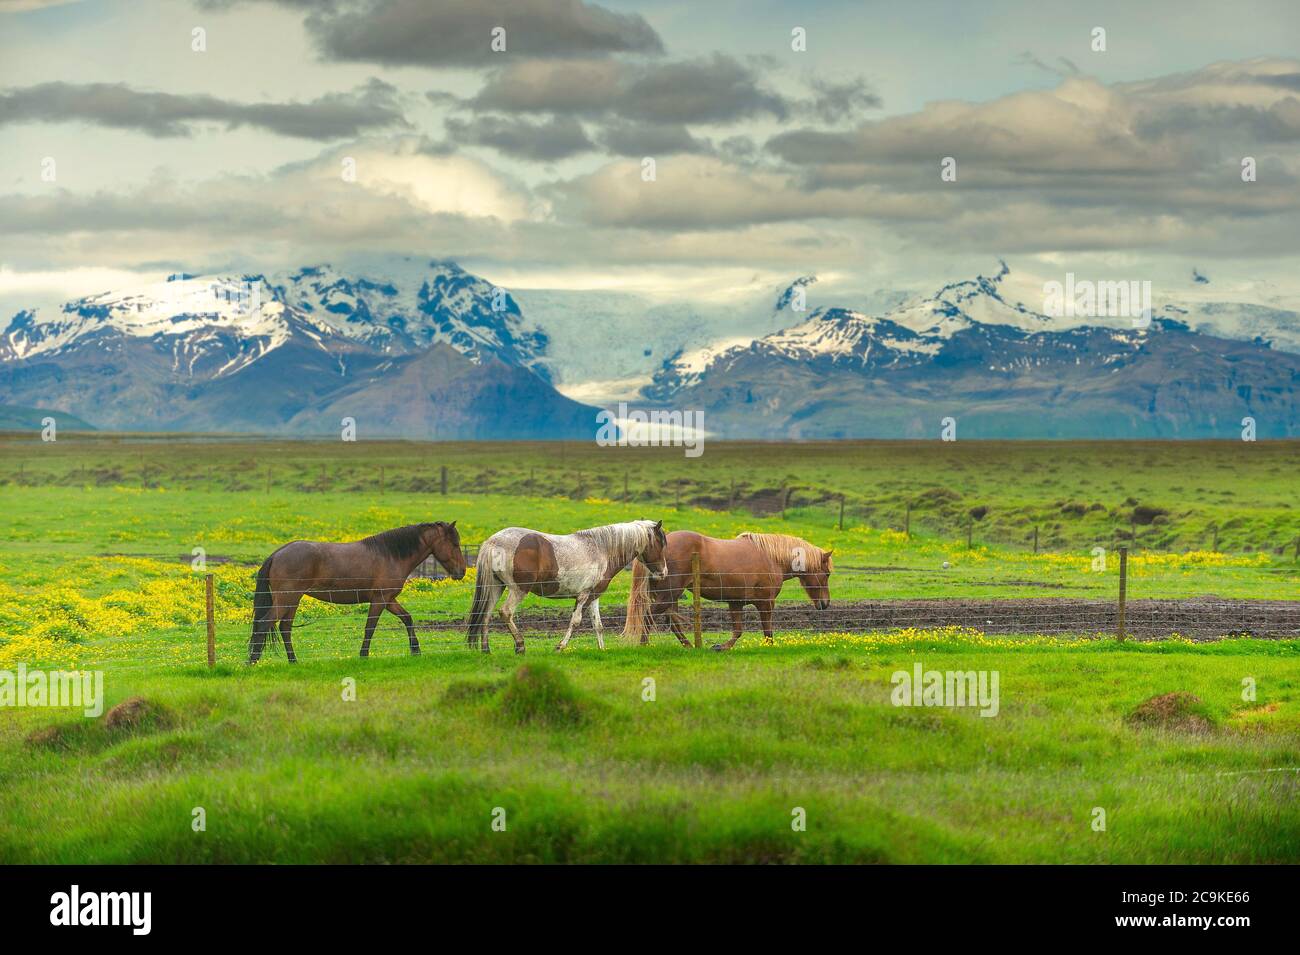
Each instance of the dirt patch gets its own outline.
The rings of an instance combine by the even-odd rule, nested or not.
[[[1189,733],[1208,733],[1214,729],[1214,723],[1200,699],[1193,694],[1179,691],[1152,697],[1141,704],[1126,716],[1125,721],[1131,727]]]
[[[65,748],[67,744],[66,727],[57,724],[36,729],[26,735],[25,742],[30,746],[41,748],[56,749]]]
[[[1035,597],[1015,599],[930,598],[909,600],[835,601],[824,612],[803,601],[778,604],[773,615],[774,631],[864,632],[909,628],[966,627],[989,634],[1114,635],[1119,621],[1114,600]],[[1126,607],[1126,633],[1134,639],[1162,639],[1177,635],[1195,641],[1212,641],[1230,637],[1300,639],[1300,601],[1227,600],[1216,596],[1175,600],[1132,600]],[[530,632],[562,633],[568,626],[572,608],[557,603],[554,610],[530,611],[516,615],[521,627]],[[704,630],[729,632],[731,624],[726,606],[706,601],[701,609]],[[624,623],[623,607],[601,608],[607,631],[620,631]],[[757,613],[752,607],[745,610],[744,625],[747,636],[758,631]],[[449,620],[420,624],[418,629],[446,630]],[[585,625],[575,633],[575,640],[591,636]],[[689,599],[684,599],[678,609],[689,617]],[[666,628],[657,626],[653,633],[668,633]],[[502,633],[494,621],[492,636]]]
[[[104,726],[110,730],[140,731],[140,730],[165,728],[173,725],[174,719],[168,710],[141,697],[133,697],[111,708],[104,716]]]

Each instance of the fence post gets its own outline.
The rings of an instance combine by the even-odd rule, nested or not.
[[[1033,551],[1036,556],[1039,552],[1039,527],[1035,525],[1033,533]]]
[[[906,502],[904,530],[905,536],[910,539],[910,515],[912,507],[911,501],[910,500]]]
[[[735,479],[733,475],[730,480],[730,488],[728,504],[728,510],[734,510],[735,506]]]
[[[1119,586],[1117,640],[1123,642],[1126,638],[1126,609],[1127,587],[1127,569],[1128,547],[1119,547]]]
[[[702,649],[702,625],[700,587],[700,563],[698,550],[692,554],[691,565],[692,569],[693,591],[693,612],[694,644],[696,649]]]
[[[844,517],[845,499],[844,494],[841,493],[839,497],[839,516],[837,529],[841,531],[843,530]]]
[[[447,485],[448,483],[447,468],[444,464],[442,467],[441,465],[440,488],[440,492],[444,497],[447,493]]]
[[[972,549],[973,531],[973,516],[968,516],[967,550]]]
[[[205,576],[205,591],[207,650],[207,660],[210,668],[215,666],[215,631],[214,608],[214,575],[208,572]]]
[[[675,483],[675,498],[674,509],[680,510],[681,480],[679,477]]]

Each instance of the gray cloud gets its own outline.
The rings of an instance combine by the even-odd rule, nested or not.
[[[692,136],[685,126],[677,124],[644,124],[615,121],[601,130],[598,135],[599,142],[606,151],[618,156],[639,157],[694,153],[704,153],[710,151],[710,144]]]
[[[882,106],[881,98],[871,91],[865,79],[859,77],[839,82],[813,77],[809,84],[814,94],[810,104],[813,113],[822,121],[831,124],[852,118],[869,109],[876,109]]]
[[[489,67],[497,65],[501,56],[566,57],[615,53],[662,53],[662,39],[641,15],[617,13],[583,0],[511,0],[507,3],[471,0],[341,0],[337,3],[310,4],[299,2],[286,5],[317,7],[304,22],[323,53],[329,59],[399,65]],[[506,29],[506,54],[494,53],[490,46],[493,28]]]
[[[717,52],[711,56],[663,63],[632,63],[608,60],[544,61],[535,60],[512,63],[493,73],[478,94],[464,103],[474,109],[507,112],[552,112],[591,116],[613,114],[625,119],[664,124],[701,123],[731,123],[742,119],[769,116],[784,121],[798,105],[765,87],[757,70],[731,56]]]
[[[558,117],[546,121],[532,122],[515,117],[477,116],[469,120],[447,118],[445,126],[448,133],[459,145],[470,144],[487,146],[514,157],[542,161],[551,161],[594,150],[595,146],[584,131],[582,124],[572,117]]]
[[[321,140],[349,137],[368,130],[409,127],[399,107],[396,88],[374,78],[369,83],[349,93],[331,93],[306,103],[238,103],[206,95],[164,93],[134,89],[124,84],[49,82],[0,92],[0,126],[13,123],[81,121],[112,128],[136,130],[157,137],[189,136],[199,122],[215,122],[230,128],[250,125],[285,136]]]

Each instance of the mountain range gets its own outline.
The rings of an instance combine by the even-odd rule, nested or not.
[[[165,283],[87,297],[64,305],[56,317],[44,320],[31,310],[18,313],[0,337],[0,405],[53,407],[83,417],[99,428],[316,434],[339,433],[343,417],[355,418],[359,435],[471,439],[591,437],[597,412],[556,392],[538,361],[546,346],[545,335],[526,325],[513,298],[453,264],[434,262],[409,285],[342,276],[326,267],[303,269],[282,276],[173,276]]]
[[[932,296],[911,300],[877,317],[838,307],[817,308],[802,322],[749,343],[679,354],[661,364],[645,394],[660,403],[703,410],[709,430],[768,438],[935,438],[945,417],[957,421],[960,436],[976,438],[1233,438],[1241,435],[1243,418],[1252,417],[1259,437],[1300,437],[1300,354],[1281,351],[1261,337],[1243,341],[1192,329],[1188,309],[1165,308],[1145,327],[1069,323],[1004,298],[1002,284],[1010,271],[1004,266],[997,275],[949,284]],[[1239,317],[1221,308],[1219,318]]]
[[[618,294],[530,291],[512,294],[450,262],[403,258],[360,273],[320,265],[267,275],[172,276],[168,281],[79,298],[53,311],[23,309],[0,334],[0,405],[57,409],[104,429],[337,434],[343,417],[356,418],[359,434],[447,439],[594,438],[597,408],[565,396],[603,395],[601,377],[639,393],[640,405],[703,410],[706,431],[717,436],[779,438],[936,437],[943,417],[955,418],[961,437],[1236,437],[1244,417],[1254,417],[1260,437],[1300,436],[1300,316],[1265,305],[1163,302],[1147,329],[1125,319],[1065,320],[1026,306],[1010,293],[1009,270],[948,284],[932,295],[876,292],[867,310],[832,303],[801,312],[804,301],[831,295],[807,275],[767,295],[766,304],[725,309],[658,303]]]

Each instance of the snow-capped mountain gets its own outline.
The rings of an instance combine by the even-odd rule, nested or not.
[[[174,340],[176,349],[202,351],[201,343],[186,340],[211,335],[217,330],[256,342],[262,355],[285,343],[296,329],[320,335],[338,335],[388,354],[407,354],[444,341],[477,363],[492,357],[550,378],[543,361],[548,343],[545,334],[525,320],[517,303],[507,292],[451,263],[390,260],[379,273],[346,274],[324,264],[275,275],[172,276],[166,281],[93,295],[63,305],[58,315],[48,317],[33,310],[21,311],[0,338],[0,360],[30,357],[67,348],[86,336],[110,332],[143,339],[161,335]]]
[[[172,276],[168,281],[93,295],[66,304],[51,316],[22,310],[0,335],[0,404],[52,408],[82,416],[98,427],[195,430],[319,432],[338,428],[337,414],[369,412],[369,433],[440,437],[539,437],[589,434],[595,412],[556,393],[541,362],[547,338],[525,322],[516,303],[504,292],[450,263],[433,263],[401,276],[405,282],[348,276],[322,266],[276,276]],[[500,402],[529,406],[503,416]]]
[[[325,265],[306,268],[272,278],[276,297],[344,335],[390,353],[405,354],[444,341],[477,362],[492,356],[510,365],[524,366],[549,379],[549,371],[543,362],[549,342],[545,333],[525,319],[515,299],[507,292],[449,262],[418,263],[411,260],[389,261],[378,271],[361,276],[345,274]]]
[[[1300,436],[1300,355],[1272,349],[1267,342],[1233,340],[1196,331],[1183,322],[1157,316],[1148,327],[1082,324],[1036,312],[1003,296],[1004,268],[998,275],[950,284],[932,296],[911,300],[879,317],[836,307],[817,308],[806,321],[756,340],[675,357],[662,365],[643,394],[657,402],[704,410],[715,434],[775,437],[933,437],[945,416],[966,420],[968,437],[1236,436],[1242,417],[1256,417],[1260,436]]]

